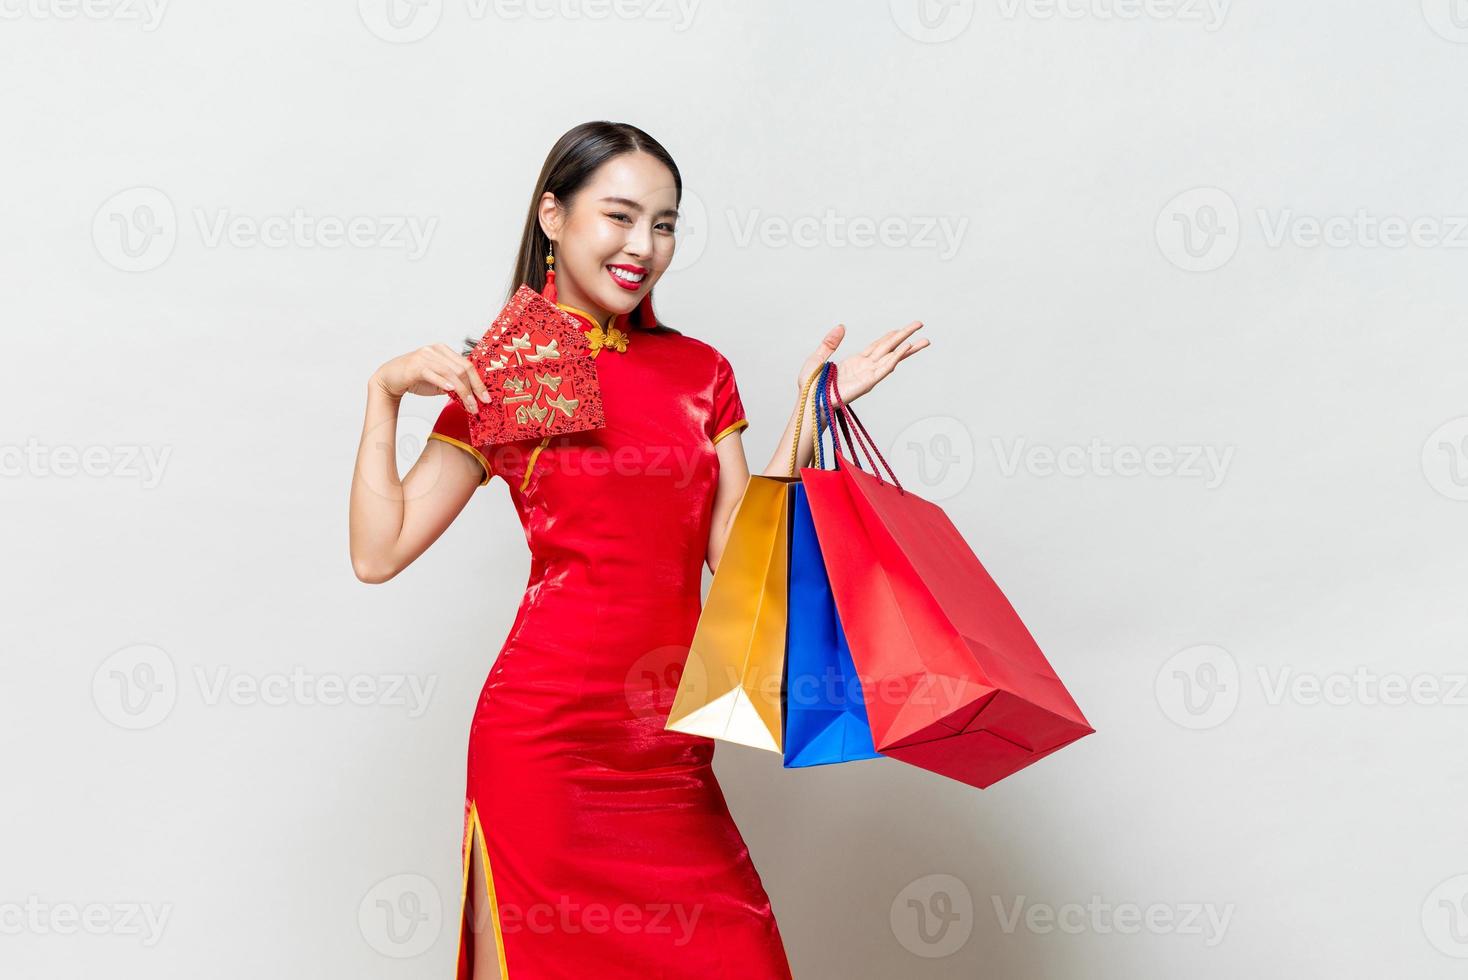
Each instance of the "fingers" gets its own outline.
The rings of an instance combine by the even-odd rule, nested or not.
[[[469,359],[443,344],[436,344],[435,349],[446,356],[455,366],[458,374],[468,383],[475,394],[481,402],[486,403],[491,401],[489,389],[481,376]]]
[[[883,377],[894,369],[897,363],[919,350],[929,346],[930,342],[925,338],[912,342],[906,343],[877,359],[877,367],[879,375]]]
[[[828,358],[830,353],[835,351],[844,337],[845,331],[845,324],[839,324],[826,334],[817,352],[817,356],[824,360]]]
[[[477,408],[470,408],[469,402],[466,398],[467,392],[460,389],[455,380],[440,373],[430,368],[425,368],[422,373],[423,378],[447,393],[451,391],[459,396],[467,411],[477,411]]]
[[[471,385],[457,361],[457,355],[446,354],[435,346],[422,348],[423,361],[421,371],[425,378],[430,378],[442,389],[452,389],[458,396],[469,413],[474,414],[478,413],[478,405]]]
[[[883,356],[890,352],[923,326],[923,322],[914,320],[899,330],[890,331],[872,343],[864,353],[870,356]]]

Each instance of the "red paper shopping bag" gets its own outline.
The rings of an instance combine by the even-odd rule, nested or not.
[[[876,748],[884,755],[984,788],[1093,731],[1010,603],[939,506],[859,468],[852,460],[859,444],[853,440],[851,455],[836,451],[837,470],[803,469],[801,474],[838,610],[860,681]],[[840,400],[833,369],[826,388],[842,431],[871,442],[860,422]]]

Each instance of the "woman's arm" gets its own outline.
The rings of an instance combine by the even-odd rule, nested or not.
[[[719,481],[712,508],[713,516],[706,562],[712,572],[716,570],[728,537],[733,517],[750,475],[742,440],[742,431],[737,431],[721,439],[715,446],[720,463]],[[772,457],[761,474],[769,476],[786,476],[791,474],[790,448],[795,438],[795,431],[800,405],[792,409],[783,434]],[[808,397],[793,472],[808,464],[813,454],[814,399]]]
[[[715,446],[720,465],[719,475],[712,508],[712,521],[706,555],[706,562],[711,572],[715,572],[729,535],[730,525],[749,478],[749,472],[742,443],[742,432],[737,431],[722,438]]]
[[[768,476],[791,476],[809,464],[814,454],[814,397],[806,385],[835,351],[844,335],[844,325],[839,325],[828,332],[822,343],[802,366],[797,381],[797,403],[792,409],[781,437],[762,474]],[[925,338],[909,343],[906,339],[923,326],[920,321],[913,321],[901,329],[890,331],[871,343],[860,353],[836,364],[837,385],[841,400],[849,403],[869,391],[892,372],[898,362],[930,344]],[[735,432],[723,438],[716,446],[721,466],[718,487],[715,494],[706,563],[715,572],[727,540],[732,521],[749,476],[741,432]],[[791,453],[793,445],[795,458],[792,466]]]
[[[398,476],[396,457],[397,421],[402,394],[409,391],[427,395],[452,387],[469,412],[477,411],[476,395],[488,402],[488,390],[467,360],[440,343],[393,360],[375,372],[368,385],[366,409],[349,499],[350,555],[357,579],[372,584],[387,582],[421,555],[457,517],[474,491],[487,477],[476,457],[439,439],[431,439],[404,479]]]

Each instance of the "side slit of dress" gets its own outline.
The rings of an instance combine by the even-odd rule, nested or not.
[[[459,928],[459,949],[456,975],[459,980],[483,980],[488,976],[508,980],[497,898],[485,840],[476,805],[471,802],[465,823]],[[492,962],[497,953],[497,968],[486,972],[481,960]],[[476,932],[474,925],[487,919],[489,924]],[[471,896],[469,889],[472,872],[476,888]],[[493,951],[485,940],[492,938]]]

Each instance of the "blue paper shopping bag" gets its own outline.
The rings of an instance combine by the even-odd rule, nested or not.
[[[838,615],[804,488],[797,483],[794,487],[790,543],[785,673],[782,688],[783,749],[784,767],[793,768],[881,757],[874,747],[861,687]],[[818,399],[816,440],[819,447],[822,407]]]

